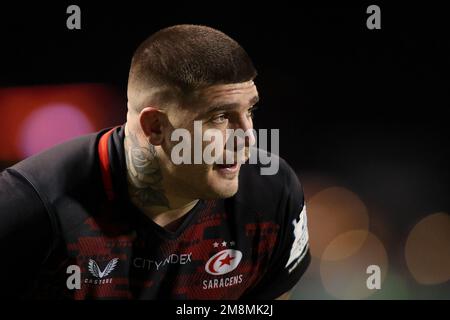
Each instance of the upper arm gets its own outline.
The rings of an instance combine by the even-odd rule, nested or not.
[[[0,252],[4,258],[0,264],[0,274],[7,275],[2,282],[2,295],[18,296],[24,293],[25,288],[31,285],[33,278],[37,273],[43,261],[49,252],[51,245],[53,235],[49,218],[44,205],[33,188],[23,177],[11,170],[6,170],[0,173]]]
[[[260,299],[269,299],[284,298],[288,297],[288,292],[295,286],[306,270],[309,265],[311,259],[309,249],[306,209],[302,187],[296,175],[290,167],[288,167],[285,183],[285,189],[284,198],[279,208],[279,220],[280,228],[278,236],[278,243],[271,259],[271,263],[260,281],[249,293],[249,298]]]

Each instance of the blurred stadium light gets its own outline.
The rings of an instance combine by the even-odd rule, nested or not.
[[[40,86],[0,88],[0,109],[2,113],[0,123],[3,133],[0,137],[0,161],[4,163],[12,163],[47,148],[71,138],[107,127],[119,124],[125,121],[126,104],[122,95],[118,93],[116,87],[100,84],[75,84],[71,85]]]
[[[450,215],[443,212],[439,212],[425,217],[416,224],[409,234],[406,242],[405,251],[406,262],[409,270],[416,281],[421,284],[431,285],[444,283],[450,280]]]

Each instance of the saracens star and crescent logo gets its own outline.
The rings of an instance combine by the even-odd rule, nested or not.
[[[242,258],[242,252],[238,250],[232,249],[225,249],[215,254],[209,259],[205,265],[205,271],[212,275],[221,275],[226,274],[236,269],[240,262]]]

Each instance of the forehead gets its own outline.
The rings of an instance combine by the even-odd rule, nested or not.
[[[246,82],[230,84],[223,84],[211,86],[202,90],[199,94],[200,101],[207,104],[222,103],[246,103],[253,98],[258,96],[257,88],[253,81],[248,81]]]

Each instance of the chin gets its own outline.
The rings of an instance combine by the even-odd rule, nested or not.
[[[218,193],[218,197],[221,199],[229,198],[233,196],[237,193],[238,189],[237,187],[232,189],[223,190],[219,192]]]
[[[205,200],[212,199],[223,199],[228,198],[233,196],[237,193],[238,189],[238,179],[234,179],[232,180],[218,181],[213,184],[209,189],[209,191],[206,198],[204,198]]]

